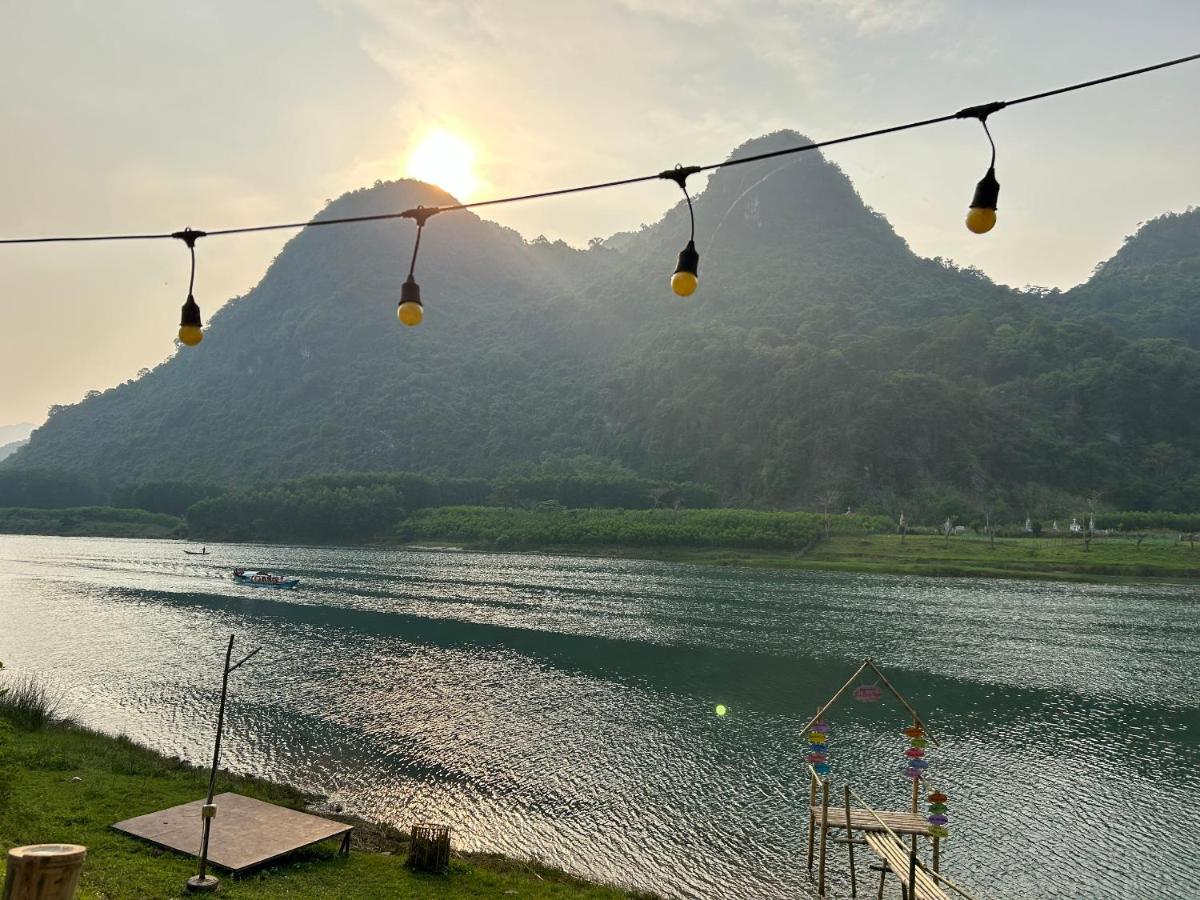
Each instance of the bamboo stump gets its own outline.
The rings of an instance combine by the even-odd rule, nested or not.
[[[445,873],[449,868],[451,843],[450,839],[451,831],[450,826],[423,823],[412,826],[408,859],[408,866],[417,871],[436,873]]]
[[[65,844],[41,844],[12,848],[7,853],[7,869],[2,896],[3,900],[70,900],[75,896],[87,851],[85,846]]]

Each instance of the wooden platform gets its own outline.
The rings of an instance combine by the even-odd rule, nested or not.
[[[890,872],[907,888],[909,879],[909,849],[886,833],[868,833],[865,837],[868,846],[885,864]],[[933,877],[918,865],[915,869],[915,889],[911,893],[915,896],[915,900],[949,900],[948,895],[942,890]],[[881,897],[883,886],[881,881],[880,890]]]
[[[224,793],[213,798],[218,811],[211,829],[208,858],[211,864],[235,873],[272,861],[302,848],[337,837],[342,839],[341,851],[348,854],[350,836],[353,826],[232,793]],[[202,799],[164,810],[115,823],[114,829],[163,847],[194,856],[199,856],[202,828],[201,813]]]
[[[884,828],[879,824],[880,819],[896,833],[929,836],[929,823],[922,815],[909,812],[885,811],[875,811],[875,815],[864,809],[852,809],[850,819],[851,829],[869,832],[884,832]],[[845,807],[830,805],[828,812],[828,829],[833,830],[846,828]],[[820,806],[815,806],[811,808],[815,819],[816,828],[820,827],[822,811]]]

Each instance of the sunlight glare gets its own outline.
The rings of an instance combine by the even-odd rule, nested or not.
[[[437,130],[425,137],[409,155],[406,168],[406,176],[435,185],[452,194],[460,201],[468,199],[478,185],[478,179],[474,172],[475,152],[467,142],[460,137],[444,130]]]

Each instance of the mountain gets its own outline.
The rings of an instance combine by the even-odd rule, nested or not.
[[[6,459],[28,443],[28,438],[8,442],[10,443],[0,444],[0,460]]]
[[[36,427],[31,423],[20,423],[13,425],[0,426],[0,445],[5,445],[17,441],[24,441],[29,437]]]
[[[1127,238],[1122,248],[1110,259],[1099,266],[1088,282],[1062,295],[1059,303],[1064,313],[1074,317],[1093,316],[1129,336],[1175,339],[1200,348],[1200,253],[1200,209],[1191,209],[1182,214],[1166,214],[1143,225],[1136,234]]]
[[[584,458],[618,463],[649,477],[714,483],[727,502],[784,506],[837,502],[932,516],[1040,509],[1054,498],[1102,493],[1108,503],[1135,508],[1200,507],[1200,424],[1192,424],[1200,395],[1200,353],[1164,334],[1189,315],[1187,275],[1164,287],[1172,273],[1197,271],[1196,243],[1176,230],[1195,227],[1194,214],[1151,223],[1077,292],[1048,296],[996,286],[979,272],[916,256],[882,216],[866,207],[841,171],[814,151],[716,171],[695,201],[701,285],[690,299],[675,297],[666,285],[689,228],[682,200],[658,222],[581,249],[521,236],[468,212],[440,213],[426,227],[416,272],[425,303],[425,324],[405,330],[394,315],[415,232],[411,221],[306,229],[291,239],[256,287],[212,316],[200,347],[182,349],[143,378],[59,409],[6,466],[71,469],[104,491],[156,479],[241,484],[313,473],[403,469],[459,475],[491,475],[547,459]],[[318,217],[367,215],[453,200],[428,185],[401,180],[346,194]],[[749,142],[733,155],[756,154],[807,140],[783,131]]]

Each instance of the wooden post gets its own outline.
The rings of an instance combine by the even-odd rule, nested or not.
[[[70,900],[75,897],[81,872],[87,853],[85,846],[66,844],[42,844],[11,848],[7,854],[7,865],[2,900]]]
[[[815,833],[815,813],[813,812],[816,802],[816,788],[817,780],[815,775],[810,771],[809,811],[808,820],[808,870],[812,871],[814,859]]]
[[[932,840],[932,870],[936,873],[940,872],[940,837],[934,836]]]
[[[193,892],[213,892],[219,887],[219,879],[215,876],[207,874],[208,852],[212,823],[217,811],[213,802],[215,785],[218,771],[229,677],[231,673],[243,665],[259,652],[260,648],[256,648],[235,664],[231,665],[232,652],[234,644],[235,636],[231,634],[229,640],[224,664],[213,758],[206,800],[201,809],[202,831],[198,875],[190,877],[186,883],[187,890]]]
[[[820,838],[819,863],[818,870],[818,892],[820,896],[825,897],[825,876],[827,849],[828,815],[829,801],[829,784],[828,779],[823,779],[822,783],[823,787]]]
[[[909,881],[908,896],[915,899],[917,896],[915,871],[916,867],[916,838],[914,835],[909,857]]]
[[[852,898],[857,897],[856,888],[856,878],[853,835],[851,825],[850,789],[848,783],[845,787],[844,794],[847,844],[849,857],[849,865],[851,880],[851,894]]]

